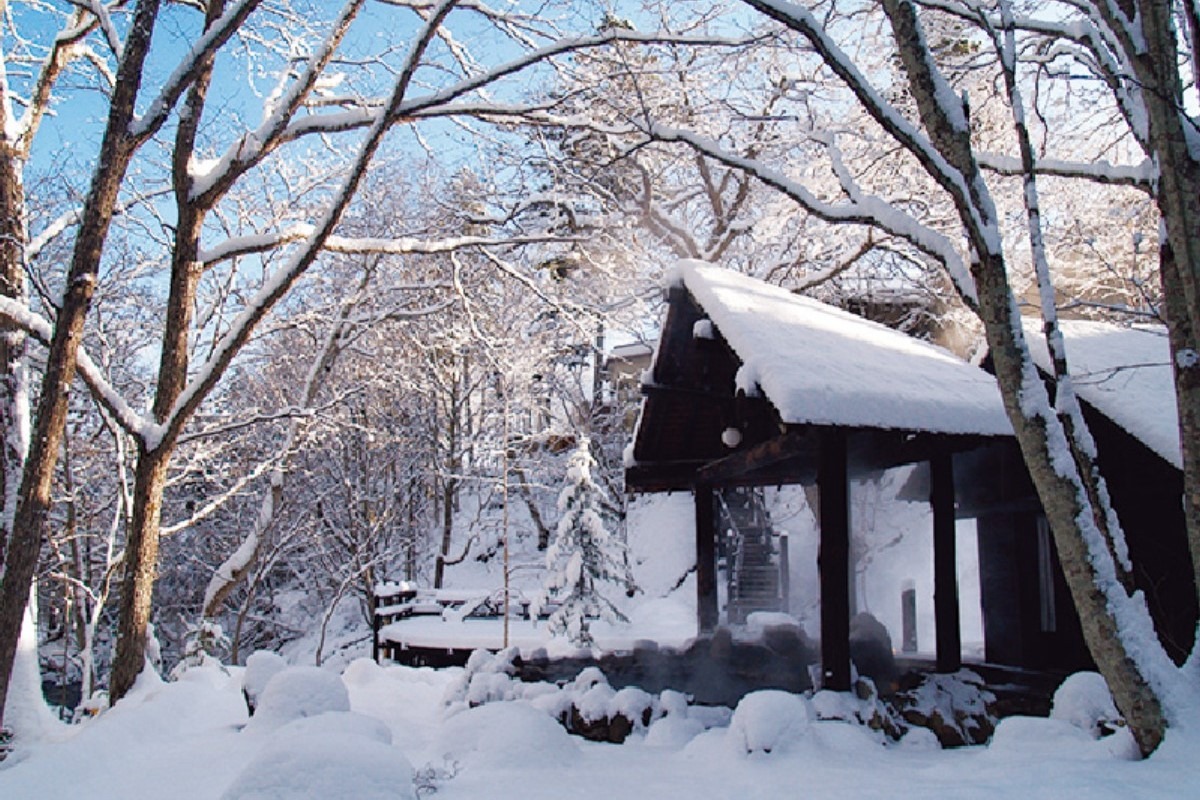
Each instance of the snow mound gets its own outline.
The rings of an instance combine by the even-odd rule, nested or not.
[[[546,714],[523,702],[492,703],[468,709],[448,719],[433,744],[434,760],[444,759],[478,767],[508,768],[515,764],[540,765],[548,769],[562,769],[578,757],[578,749],[566,731]]]
[[[279,672],[268,681],[259,698],[255,714],[247,727],[256,730],[269,730],[280,727],[296,719],[315,716],[328,712],[350,712],[349,696],[345,685],[338,676],[315,667],[291,667]]]
[[[354,798],[358,800],[415,800],[412,766],[398,749],[367,737],[343,732],[332,733],[313,724],[280,737],[268,746],[241,771],[222,796],[222,800],[325,800],[338,797]]]
[[[1001,720],[988,747],[989,753],[1010,756],[1023,761],[1053,753],[1062,758],[1094,760],[1103,759],[1139,760],[1140,752],[1128,728],[1122,728],[1114,734],[1097,740],[1088,732],[1069,722],[1059,719],[1014,716]]]
[[[378,681],[386,679],[387,670],[369,658],[359,658],[352,661],[345,669],[342,674],[342,681],[349,688],[365,688]]]
[[[706,731],[703,723],[698,720],[690,718],[684,715],[676,715],[672,714],[661,718],[652,723],[647,732],[644,742],[646,746],[670,749],[679,749],[685,746],[697,736]]]
[[[1108,687],[1102,676],[1095,672],[1079,672],[1067,677],[1056,691],[1053,700],[1050,718],[1070,723],[1088,733],[1094,738],[1109,734],[1125,724],[1113,701]]]
[[[314,737],[331,736],[354,736],[388,745],[392,744],[392,735],[390,729],[379,719],[355,712],[333,711],[293,720],[282,727],[277,734],[281,737],[310,735]]]
[[[808,701],[797,695],[777,690],[764,690],[748,694],[741,701],[733,713],[728,733],[730,740],[735,748],[743,752],[752,753],[761,751],[768,753],[782,749],[803,737],[810,727],[813,717]]]
[[[252,713],[269,680],[287,667],[286,661],[276,653],[264,650],[257,650],[247,658],[246,665],[243,675],[243,689]]]

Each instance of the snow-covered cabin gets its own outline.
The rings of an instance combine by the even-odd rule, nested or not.
[[[738,274],[698,262],[682,262],[671,277],[668,313],[653,361],[643,380],[644,402],[627,462],[626,485],[631,492],[690,491],[695,499],[698,617],[702,633],[744,616],[734,574],[771,543],[729,533],[757,513],[743,488],[797,484],[809,487],[818,522],[821,665],[824,686],[844,689],[850,685],[851,563],[850,481],[903,465],[920,465],[906,485],[909,498],[928,499],[932,510],[933,607],[936,619],[936,661],[938,670],[957,670],[962,658],[956,561],[956,520],[968,516],[976,521],[985,661],[1000,665],[1051,670],[1077,669],[1089,660],[1032,487],[1021,463],[993,376],[944,350],[830,306]],[[1135,410],[1130,423],[1113,407],[1132,397],[1173,405],[1171,385],[1147,387],[1130,365],[1144,362],[1145,354],[1119,353],[1124,363],[1092,362],[1079,346],[1080,386],[1117,507],[1127,521],[1133,554],[1145,568],[1138,580],[1159,596],[1150,600],[1163,636],[1187,651],[1197,615],[1179,505],[1181,485],[1177,448],[1172,459],[1168,435],[1157,430],[1166,411]],[[1069,344],[1086,341],[1087,326],[1068,325]],[[723,563],[730,588],[718,592],[718,559]],[[1099,352],[1118,356],[1117,347],[1100,344]],[[758,591],[780,592],[778,581]]]

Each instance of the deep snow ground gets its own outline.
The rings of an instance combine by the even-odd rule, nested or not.
[[[7,800],[74,798],[179,798],[410,798],[418,795],[448,800],[667,798],[892,798],[897,797],[1111,799],[1200,797],[1199,739],[1188,732],[1174,732],[1151,759],[1139,762],[1113,755],[1113,739],[1097,740],[1059,720],[1015,718],[1002,722],[991,745],[945,752],[925,744],[885,746],[859,727],[839,722],[814,722],[780,713],[735,711],[733,723],[705,729],[698,720],[667,716],[622,745],[590,743],[568,735],[554,720],[524,701],[493,703],[471,709],[448,709],[442,700],[461,671],[381,667],[363,659],[352,663],[341,676],[308,668],[283,696],[247,724],[240,669],[196,668],[172,684],[145,680],[127,700],[85,725],[60,729],[51,739],[22,747],[0,770],[0,798]],[[747,752],[746,741],[772,742],[771,752]],[[766,709],[789,704],[767,697]],[[337,710],[347,694],[350,713]]]

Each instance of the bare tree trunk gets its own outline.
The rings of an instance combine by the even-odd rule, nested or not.
[[[1136,8],[1143,36],[1129,41],[1126,48],[1141,86],[1148,119],[1148,150],[1157,163],[1156,199],[1166,233],[1167,252],[1159,259],[1175,372],[1185,483],[1184,508],[1196,590],[1200,599],[1200,439],[1196,438],[1200,409],[1200,236],[1195,228],[1200,216],[1200,163],[1193,154],[1185,127],[1195,125],[1184,110],[1173,12],[1174,4],[1165,0],[1137,0]]]
[[[211,53],[199,66],[176,131],[172,164],[172,177],[177,216],[169,290],[153,413],[156,423],[165,423],[187,383],[191,327],[197,286],[203,272],[198,255],[206,208],[191,198],[193,183],[189,168],[212,74],[213,57]],[[125,577],[122,585],[117,644],[110,682],[110,699],[116,703],[131,689],[145,662],[146,626],[150,622],[153,588],[156,577],[163,493],[179,427],[174,427],[152,450],[140,445],[135,476],[133,515],[126,542]],[[213,0],[206,9],[206,29],[219,19],[225,8],[225,0]]]
[[[146,633],[151,611],[153,586],[156,575],[162,498],[169,465],[170,447],[161,447],[153,451],[140,450],[135,475],[133,514],[127,536],[125,556],[125,568],[119,607],[118,642],[110,679],[110,700],[115,702],[124,697],[133,686],[145,663]]]
[[[443,477],[441,502],[442,520],[442,534],[440,547],[435,562],[433,588],[442,588],[444,579],[445,568],[452,544],[454,514],[459,482],[458,474],[462,466],[458,456],[461,447],[459,431],[460,413],[460,377],[456,370],[452,368],[452,379],[447,415],[447,449],[444,463],[447,474]],[[455,356],[451,353],[452,365]]]
[[[1090,538],[1108,534],[1102,522],[1109,517],[1106,509],[1092,506],[1090,480],[1095,474],[1095,463],[1079,463],[1058,417],[1054,415],[1022,335],[1019,312],[1007,278],[1007,265],[998,245],[999,226],[987,187],[973,154],[968,129],[955,124],[940,101],[938,81],[944,82],[934,68],[911,0],[884,0],[883,6],[891,24],[921,119],[936,149],[963,178],[967,192],[951,192],[976,257],[972,266],[981,318],[1008,415],[1051,528],[1064,573],[1081,620],[1085,640],[1143,754],[1151,753],[1161,741],[1166,727],[1162,706],[1140,664],[1136,663],[1110,606],[1111,593],[1125,592],[1121,585],[1113,586],[1119,575],[1109,539],[1103,539],[1103,553]],[[1074,470],[1065,470],[1062,455],[1068,455]],[[1027,410],[1028,405],[1039,406],[1042,412]]]
[[[26,462],[10,537],[6,568],[0,586],[0,710],[6,697],[23,616],[51,501],[51,485],[65,426],[69,391],[75,375],[78,349],[83,333],[83,324],[90,307],[103,249],[122,180],[135,149],[130,130],[144,63],[159,7],[159,0],[141,0],[136,7],[110,104],[109,117],[91,187],[87,199],[44,372],[29,455]]]

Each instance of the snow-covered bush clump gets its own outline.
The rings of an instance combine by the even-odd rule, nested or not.
[[[750,693],[741,700],[733,713],[728,733],[729,740],[738,751],[748,753],[763,752],[768,753],[785,749],[805,736],[815,716],[807,699],[801,696],[778,690],[763,690]]]
[[[584,436],[569,461],[565,485],[559,497],[558,508],[561,515],[553,540],[547,550],[545,583],[531,610],[535,615],[552,603],[558,606],[550,615],[547,623],[552,634],[565,636],[577,647],[590,647],[594,642],[590,629],[590,620],[600,618],[610,621],[627,621],[625,616],[600,590],[596,583],[617,582],[632,590],[633,582],[628,567],[624,544],[610,532],[611,505],[600,486],[594,482],[591,472],[596,463],[590,453],[590,441]]]
[[[661,716],[650,725],[644,741],[647,746],[670,748],[680,748],[702,733],[706,728],[704,721],[691,716],[687,696],[672,690],[665,690],[660,694],[658,703]]]
[[[287,667],[286,661],[278,654],[270,651],[260,650],[254,652],[248,657],[243,674],[243,691],[249,711],[253,714],[258,704],[258,700],[270,679]]]
[[[572,683],[561,686],[544,682],[523,682],[516,678],[513,660],[518,652],[513,648],[493,655],[484,650],[473,652],[462,674],[449,685],[443,699],[448,717],[472,708],[505,701],[525,701],[533,708],[558,722],[569,732],[595,741],[622,742],[632,733],[643,731],[662,714],[661,706],[655,697],[635,686],[614,690],[601,670],[595,667],[584,668]]]
[[[246,766],[222,795],[222,800],[324,800],[336,797],[351,797],[357,800],[415,800],[412,766],[401,751],[381,741],[365,725],[350,719],[358,715],[333,715],[325,714],[306,725],[289,725]],[[272,682],[264,696],[264,702],[271,693]],[[328,728],[317,721],[332,723]]]
[[[516,671],[513,662],[520,652],[515,648],[510,648],[494,654],[482,649],[473,652],[460,676],[449,684],[443,697],[443,703],[452,714],[466,707],[473,707],[492,702],[516,699],[523,696],[522,684],[512,678]]]
[[[1111,734],[1126,724],[1114,704],[1108,687],[1102,676],[1095,672],[1079,672],[1067,677],[1054,693],[1050,718],[1067,722],[1085,731],[1095,738]]]
[[[510,768],[515,764],[535,766],[541,765],[549,769],[561,769],[578,755],[577,747],[565,730],[545,713],[524,702],[502,702],[467,709],[446,720],[433,744],[431,752],[435,762],[456,763],[469,768]]]
[[[291,667],[277,673],[268,681],[259,698],[255,714],[248,725],[248,730],[272,730],[294,720],[326,713],[350,710],[349,694],[340,677],[315,667]]]
[[[886,739],[899,740],[907,728],[887,704],[880,698],[874,684],[869,678],[860,677],[855,682],[852,692],[818,691],[812,698],[813,709],[818,719],[842,721],[866,728],[874,733],[878,741],[882,742]]]
[[[221,665],[221,656],[228,651],[230,641],[224,633],[222,626],[215,622],[205,619],[196,625],[187,627],[183,657],[170,672],[170,679],[177,679],[187,670],[196,667]]]

